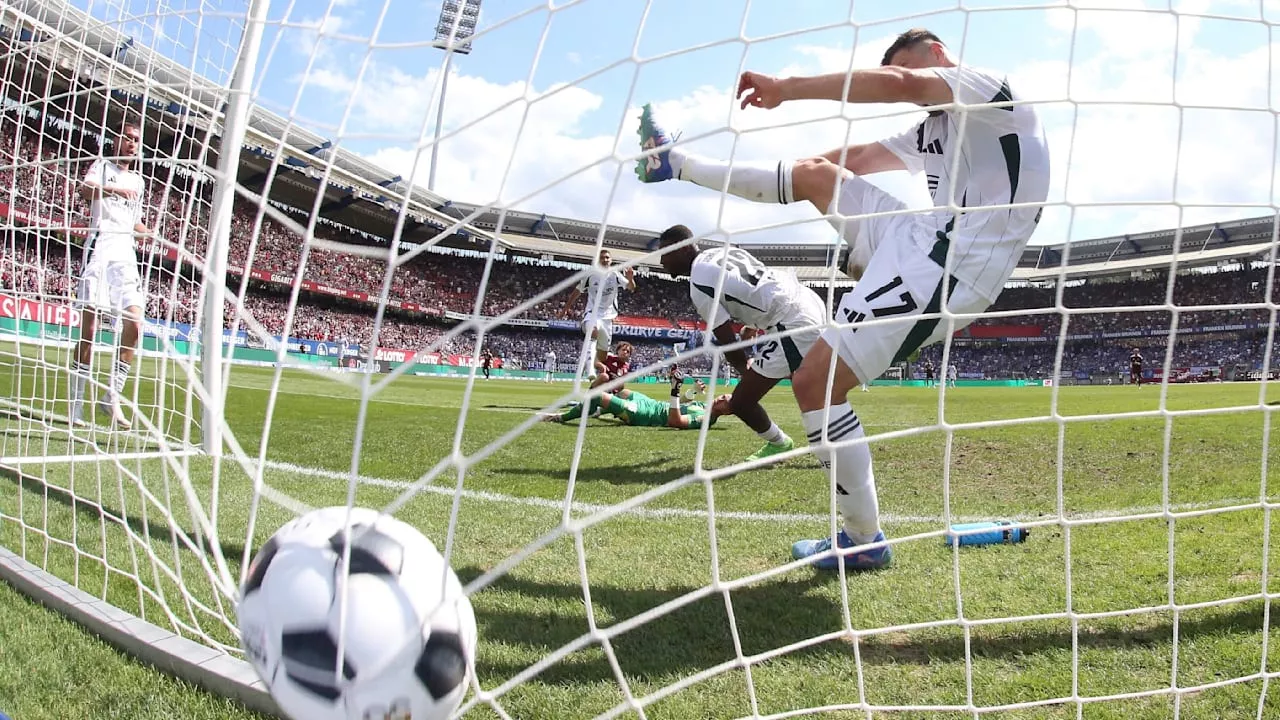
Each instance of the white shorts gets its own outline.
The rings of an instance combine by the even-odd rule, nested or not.
[[[583,321],[582,327],[584,332],[589,335],[594,329],[596,332],[595,343],[597,350],[608,351],[612,345],[613,319],[596,318],[589,316]]]
[[[909,206],[897,197],[865,179],[850,172],[844,172],[840,194],[836,199],[836,215],[828,218],[828,222],[834,226],[849,245],[850,250],[844,271],[855,280],[860,279],[876,249],[885,238],[910,235],[919,222],[919,215],[905,213],[897,215],[869,217],[856,217],[871,214],[906,210]]]
[[[790,378],[812,347],[822,336],[822,332],[828,321],[824,302],[817,294],[805,288],[800,308],[789,322],[780,323],[769,331],[757,344],[757,353],[750,359],[749,367],[761,376],[772,379]]]
[[[930,254],[919,247],[913,235],[904,233],[884,237],[857,285],[842,297],[833,319],[840,327],[828,328],[821,336],[856,374],[860,382],[871,382],[883,374],[890,366],[905,359],[918,349],[942,340],[971,323],[974,317],[943,319],[940,315],[943,292],[947,294],[947,309],[954,313],[982,313],[992,302],[955,277],[945,275],[946,243],[939,240]]]
[[[119,312],[131,307],[143,308],[146,304],[136,259],[123,259],[117,260],[93,258],[85,267],[77,286],[77,303],[78,307]]]

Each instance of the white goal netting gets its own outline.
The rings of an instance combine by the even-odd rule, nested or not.
[[[894,3],[491,3],[209,2],[205,0],[17,0],[0,7],[0,368],[8,389],[0,416],[0,546],[125,611],[238,658],[234,596],[253,552],[286,520],[307,509],[348,503],[387,511],[424,530],[460,573],[477,611],[480,649],[462,717],[1001,717],[1271,717],[1276,711],[1271,576],[1277,304],[1275,8],[1255,3],[1042,7],[899,7]],[[733,89],[742,70],[804,76],[874,67],[896,34],[923,25],[938,33],[962,62],[1006,69],[1043,118],[1054,174],[1037,233],[996,303],[948,340],[907,354],[849,398],[866,429],[893,565],[877,573],[823,572],[790,557],[791,542],[839,531],[837,486],[813,457],[791,388],[782,383],[763,404],[796,447],[766,461],[745,460],[764,441],[733,416],[692,432],[630,426],[586,411],[605,388],[588,388],[584,288],[608,249],[621,284],[611,349],[631,348],[625,387],[666,404],[672,372],[688,377],[686,404],[732,392],[741,378],[694,310],[687,281],[662,272],[654,240],[668,225],[687,224],[706,247],[730,242],[797,273],[833,310],[851,286],[832,225],[809,205],[754,203],[686,183],[637,183],[639,108],[651,105],[690,150],[733,163],[790,161],[910,129],[923,114],[915,106],[795,102],[773,111],[738,108]],[[90,166],[113,157],[127,125],[140,131],[137,259],[143,314],[132,354],[127,318],[103,311],[91,352],[83,351],[77,289],[96,235],[83,183]],[[1031,534],[1023,543],[948,546],[951,524],[1005,519]],[[889,171],[873,181],[919,210],[936,179]],[[72,422],[78,363],[89,357],[82,427]],[[787,332],[740,339],[735,347],[763,358]],[[130,427],[112,421],[112,397]]]

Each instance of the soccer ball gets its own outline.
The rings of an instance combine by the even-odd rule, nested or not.
[[[283,525],[256,553],[239,594],[237,610],[242,649],[282,711],[294,720],[445,720],[460,706],[474,658],[477,632],[473,610],[454,571],[426,536],[402,521],[370,509],[340,506],[314,510]],[[343,573],[343,552],[350,538],[349,573]],[[344,637],[341,664],[338,657],[339,637]],[[349,536],[345,531],[349,512],[351,526]]]

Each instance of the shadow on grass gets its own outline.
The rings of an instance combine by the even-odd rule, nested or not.
[[[589,633],[582,591],[577,583],[549,583],[508,574],[478,594],[475,600],[481,646],[476,668],[486,685],[515,676],[536,659],[549,654]],[[737,658],[723,594],[712,593],[613,637],[610,642],[621,668],[629,678],[664,681],[708,669]],[[733,590],[729,595],[744,655],[751,656],[841,630],[844,625],[841,603],[822,590],[838,583],[834,575],[800,570],[788,576]],[[891,633],[864,638],[860,645],[862,663],[881,666],[965,663],[965,641],[962,629],[954,627]],[[971,646],[974,658],[1017,661],[1044,652],[1072,648],[1072,636],[1067,621],[1039,621],[974,628]],[[1108,628],[1081,626],[1078,635],[1079,648],[1125,651],[1165,647],[1172,641],[1172,615],[1153,612],[1129,619],[1130,627],[1118,627],[1125,619],[1112,619]],[[640,577],[635,587],[591,585],[591,601],[598,627],[603,630],[699,590],[691,587],[644,588]],[[1180,618],[1179,633],[1182,643],[1223,635],[1260,633],[1264,614],[1261,600],[1227,608],[1211,615]],[[567,656],[538,675],[538,682],[576,684],[615,681],[612,669],[597,641]],[[794,650],[788,657],[853,659],[854,649],[849,640],[837,639]],[[465,567],[457,572],[465,584],[482,573],[478,567]],[[485,652],[485,643],[500,643],[519,652]],[[546,611],[549,599],[572,611]]]
[[[20,483],[29,488],[33,486],[41,489],[43,496],[72,510],[93,528],[102,523],[102,511],[107,513],[119,519],[123,513],[103,497],[100,502],[72,496],[69,491],[46,482],[41,478],[6,467],[0,467],[0,480],[12,485],[16,492]],[[131,531],[140,537],[149,537],[153,541],[162,538],[167,542],[173,542],[175,537],[174,530],[168,523],[141,519],[138,512],[133,512],[124,519]],[[224,541],[218,544],[233,571],[237,569],[244,551],[243,543]],[[199,544],[201,540],[200,534],[189,528],[181,528],[193,542]],[[202,541],[206,544],[212,544],[206,536]],[[97,543],[97,535],[93,535]],[[181,547],[186,549],[185,543]]]
[[[686,476],[692,471],[692,467],[664,467],[677,460],[676,458],[664,456],[632,463],[601,466],[579,466],[576,477],[578,482],[592,482],[599,481],[622,485],[629,484],[660,485]],[[568,478],[569,470],[568,466],[560,467],[522,467],[486,468],[486,471],[499,475],[507,475],[525,477],[535,475],[557,480],[564,480]]]
[[[92,415],[90,426],[75,430],[64,418],[53,418],[37,413],[21,413],[0,407],[0,435],[14,439],[17,444],[42,444],[41,451],[52,454],[55,448],[61,453],[70,453],[75,443],[92,447],[99,453],[142,452],[159,453],[162,445],[142,434],[148,432],[139,424],[138,430],[119,434],[107,426],[97,424],[96,415]],[[199,443],[198,433],[192,442]]]

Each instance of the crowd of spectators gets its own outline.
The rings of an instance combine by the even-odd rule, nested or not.
[[[1239,306],[1267,302],[1268,277],[1261,269],[1175,274],[1171,292],[1166,272],[1118,281],[1091,279],[1064,287],[1059,312],[1057,290],[1051,287],[1011,287],[1002,294],[991,311],[1036,311],[976,320],[960,337],[974,342],[954,345],[951,358],[962,373],[1045,375],[1053,370],[1062,322],[1067,321],[1067,335],[1091,335],[1089,339],[1073,339],[1064,346],[1062,368],[1090,370],[1123,368],[1135,343],[1147,357],[1162,357],[1174,315],[1170,310],[1135,311],[1124,308],[1147,306],[1220,307],[1176,313],[1179,329],[1271,321],[1268,309]],[[95,138],[63,124],[38,126],[35,119],[7,110],[0,115],[0,202],[59,228],[85,226],[88,208],[74,191],[77,181],[100,151]],[[451,334],[445,313],[473,315],[486,257],[466,252],[423,252],[393,271],[389,297],[421,306],[426,313],[387,312],[376,342],[382,347],[429,348],[447,354],[467,355],[476,352],[474,334]],[[302,292],[296,310],[289,315],[288,286],[254,281],[240,306],[271,335],[289,331],[290,337],[368,345],[372,332],[373,305]],[[143,164],[149,187],[146,222],[158,231],[162,246],[198,263],[205,250],[210,212],[208,188],[158,163]],[[81,253],[60,234],[10,231],[2,237],[0,280],[4,289],[46,298],[71,298]],[[491,317],[527,304],[514,317],[546,321],[561,317],[566,293],[550,291],[582,269],[576,265],[494,259],[479,312]],[[300,234],[237,198],[233,212],[229,259],[233,289],[248,268],[293,279],[305,257]],[[188,323],[196,319],[199,300],[195,269],[143,252],[148,288],[147,316]],[[331,249],[332,245],[307,251],[302,279],[343,290],[380,295],[387,274],[387,260]],[[579,333],[503,325],[486,333],[486,346],[513,365],[538,368],[549,349],[568,364],[578,357],[583,343]],[[1261,363],[1263,334],[1247,331],[1222,334],[1177,334],[1174,364]],[[651,318],[666,327],[696,319],[684,284],[640,272],[637,291],[623,294],[623,314]],[[340,243],[388,248],[384,240],[326,221],[315,225],[314,236]],[[982,328],[1014,326],[1016,334],[1043,337],[1045,342],[1000,343],[982,342]],[[670,343],[637,341],[636,363],[655,363],[670,352]],[[1101,335],[1127,331],[1162,333],[1161,338],[1107,339]],[[235,304],[228,304],[224,318],[229,326],[235,318]],[[1280,302],[1280,283],[1271,288],[1270,300]],[[921,355],[940,362],[939,347]],[[584,300],[579,300],[569,317],[580,317]],[[305,225],[305,215],[290,215]]]
[[[979,376],[989,378],[1053,378],[1059,345],[1055,342],[1032,343],[1010,343],[989,342],[978,344],[952,343],[947,364],[954,364],[961,376]],[[1144,359],[1143,368],[1150,371],[1163,370],[1168,344],[1164,339],[1139,338],[1135,339],[1086,340],[1069,341],[1062,344],[1061,372],[1099,377],[1128,376],[1131,352],[1136,347]],[[1170,368],[1215,368],[1226,374],[1241,364],[1250,370],[1261,369],[1268,339],[1265,332],[1245,333],[1217,333],[1178,336],[1173,346]],[[942,358],[943,346],[938,344],[920,350],[919,363],[931,362],[937,368],[943,367]],[[1280,368],[1280,358],[1272,358],[1271,368]]]

